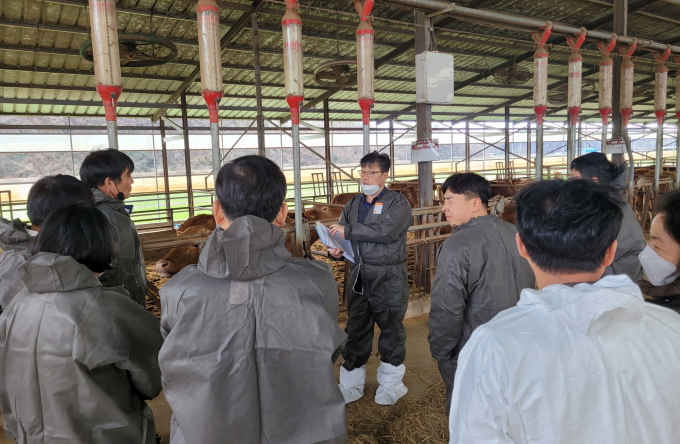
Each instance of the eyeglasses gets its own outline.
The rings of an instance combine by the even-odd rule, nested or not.
[[[361,170],[360,173],[361,177],[364,177],[373,178],[375,174],[382,174],[382,172],[380,171],[365,171]]]

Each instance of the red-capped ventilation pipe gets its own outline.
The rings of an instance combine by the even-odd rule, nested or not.
[[[363,155],[370,153],[370,110],[375,101],[374,88],[374,32],[370,22],[370,15],[374,4],[374,0],[368,0],[360,2],[355,0],[355,8],[362,18],[356,32],[357,58],[357,82],[358,102],[362,112],[363,128]]]
[[[603,42],[598,42],[597,46],[603,55],[600,61],[599,68],[599,110],[602,120],[602,147],[606,143],[607,137],[608,118],[612,110],[613,86],[613,61],[610,55],[617,42],[615,34],[607,43]]]
[[[534,81],[533,90],[533,104],[537,122],[536,135],[536,180],[542,180],[543,142],[543,120],[547,107],[548,64],[548,60],[549,54],[545,47],[552,30],[552,23],[547,21],[547,25],[541,28],[542,32],[532,33],[532,36],[538,46],[534,55],[534,72],[533,77]]]
[[[116,104],[122,92],[122,85],[115,4],[115,0],[89,0],[90,20],[92,31],[92,45],[94,64],[96,88],[103,101],[107,126],[109,148],[118,149],[116,110]]]
[[[199,0],[196,7],[199,50],[202,94],[208,107],[211,132],[213,175],[215,182],[221,165],[221,156],[219,142],[219,126],[218,105],[223,96],[223,79],[219,22],[219,8],[214,0]]]
[[[587,33],[586,28],[581,28],[581,32],[576,37],[568,37],[567,42],[572,49],[572,52],[568,60],[568,112],[569,116],[568,125],[569,134],[567,150],[567,164],[570,165],[575,156],[576,148],[576,132],[578,120],[578,115],[581,109],[582,83],[582,68],[583,58],[580,52],[580,48],[585,40]]]
[[[656,150],[654,187],[655,195],[658,196],[661,172],[663,166],[662,162],[663,156],[663,125],[666,112],[667,87],[668,75],[668,69],[665,63],[671,52],[672,46],[668,45],[665,51],[661,53],[653,53],[654,57],[658,62],[655,72],[654,103],[654,112],[657,119]]]
[[[304,87],[301,20],[297,11],[297,0],[286,0],[286,11],[282,19],[285,95],[291,114],[294,184],[295,224],[295,242],[294,255],[301,255],[304,250],[303,210],[301,191],[300,138],[299,140],[300,106],[304,96]]]

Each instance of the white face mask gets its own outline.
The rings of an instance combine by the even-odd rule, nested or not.
[[[661,286],[671,284],[677,277],[677,270],[676,265],[662,258],[648,245],[640,254],[639,257],[640,262],[650,282],[655,286]]]
[[[365,185],[363,184],[361,185],[363,194],[367,196],[370,196],[377,193],[379,191],[380,187],[380,183],[379,181],[377,185]]]

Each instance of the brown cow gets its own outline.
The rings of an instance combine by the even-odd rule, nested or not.
[[[201,249],[196,246],[181,246],[173,248],[161,259],[156,263],[156,270],[159,275],[164,278],[170,278],[187,266],[197,264]],[[182,224],[178,230],[178,234],[182,229],[182,233],[177,235],[183,237],[199,234],[209,236],[216,227],[216,223],[212,215],[200,215],[189,219]],[[294,214],[291,214],[292,217],[287,217],[286,224],[294,224]],[[286,241],[287,247],[291,248],[291,236],[289,235]],[[316,231],[312,234],[316,235]]]
[[[210,233],[216,229],[216,223],[214,218],[212,214],[201,214],[188,219],[183,223],[180,226],[177,230],[177,236],[186,236],[191,234],[185,231],[193,227],[197,227],[207,229]]]
[[[197,264],[200,253],[200,248],[196,246],[183,246],[173,248],[161,259],[156,263],[156,270],[159,275],[164,278],[170,278],[188,265]],[[214,217],[210,214],[202,214],[186,220],[177,230],[177,235],[183,237],[200,234],[199,235],[209,236],[216,228],[216,223]]]
[[[344,207],[336,205],[320,204],[314,204],[311,209],[307,210],[303,213],[305,219],[312,221],[338,221]]]
[[[335,195],[332,199],[331,203],[333,204],[346,205],[354,196],[358,194],[359,193],[340,193],[342,194]]]
[[[157,263],[156,270],[159,275],[164,278],[169,278],[184,268],[189,265],[197,264],[199,259],[200,251],[199,247],[195,246],[182,246],[173,248],[161,259]]]

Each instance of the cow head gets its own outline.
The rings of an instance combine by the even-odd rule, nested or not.
[[[195,246],[183,246],[173,248],[161,259],[157,263],[156,270],[159,275],[164,278],[170,278],[187,266],[197,264],[200,253],[200,248]]]
[[[416,188],[411,186],[407,186],[400,189],[399,192],[405,196],[410,204],[411,208],[417,208],[419,200],[418,197],[418,192]]]
[[[342,212],[343,208],[338,206],[334,206],[321,204],[314,204],[312,208],[304,212],[305,218],[311,221],[324,220],[338,220]]]

